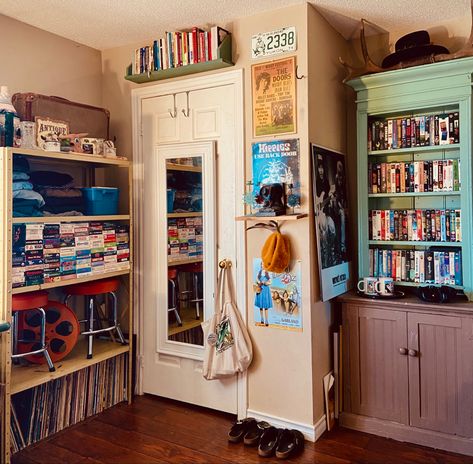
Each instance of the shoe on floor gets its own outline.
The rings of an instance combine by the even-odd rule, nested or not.
[[[271,426],[265,430],[261,436],[260,441],[258,448],[258,455],[262,457],[270,457],[274,455],[278,443],[279,437],[283,430],[272,426]]]
[[[284,429],[279,436],[278,443],[275,452],[277,458],[282,459],[286,459],[295,455],[302,451],[304,447],[304,437],[302,433],[298,430],[294,430]]]
[[[260,439],[265,430],[270,427],[270,424],[264,421],[259,421],[250,428],[244,436],[244,444],[247,446],[255,446],[259,445]]]
[[[238,443],[242,441],[246,433],[252,428],[256,427],[257,421],[253,418],[246,418],[235,422],[228,433],[228,441],[234,443]]]

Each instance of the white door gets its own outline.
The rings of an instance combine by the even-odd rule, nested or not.
[[[168,86],[157,86],[156,91],[167,95],[141,98],[142,153],[144,177],[143,251],[143,362],[143,392],[149,393],[232,413],[238,413],[238,380],[206,381],[202,376],[203,342],[200,322],[209,318],[214,310],[214,296],[218,262],[225,258],[237,264],[238,253],[245,253],[236,246],[243,234],[241,225],[235,222],[235,217],[242,212],[243,157],[241,141],[242,114],[241,85],[231,84],[200,88],[202,79],[191,79],[185,89],[181,87],[174,91]],[[244,311],[244,286],[237,284],[237,301],[240,311]],[[233,279],[237,269],[233,266]]]

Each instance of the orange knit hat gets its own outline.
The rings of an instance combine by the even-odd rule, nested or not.
[[[286,270],[290,261],[290,242],[288,236],[282,234],[278,231],[271,234],[266,241],[262,249],[262,261],[264,269],[270,272],[280,273]]]

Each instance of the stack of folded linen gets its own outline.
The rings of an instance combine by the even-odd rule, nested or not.
[[[29,168],[29,164],[26,158],[16,155],[13,160],[13,184],[12,188],[13,208],[13,217],[34,217],[43,216],[41,208],[45,203],[41,194],[33,190],[33,186],[30,181]]]
[[[31,179],[36,189],[40,192],[44,199],[45,203],[43,210],[45,215],[60,215],[75,216],[83,214],[84,210],[84,202],[81,190],[72,186],[73,178],[68,174],[51,171],[36,171],[31,173]]]

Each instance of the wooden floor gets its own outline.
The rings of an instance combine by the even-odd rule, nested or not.
[[[12,462],[16,464],[73,464],[112,463],[116,464],[155,463],[255,463],[282,462],[275,459],[259,458],[255,449],[227,443],[226,435],[233,417],[219,413],[149,396],[137,397],[133,405],[119,405],[97,416],[57,434],[42,442],[15,455]],[[365,463],[374,464],[447,464],[473,463],[473,458],[434,450],[419,446],[401,443],[345,429],[338,429],[330,433],[326,432],[317,443],[306,443],[305,452],[289,462],[332,464]]]

